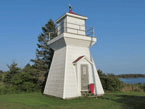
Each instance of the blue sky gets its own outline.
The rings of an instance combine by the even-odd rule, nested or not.
[[[95,27],[96,37],[98,38],[98,42],[91,48],[91,52],[97,67],[97,69],[102,69],[106,73],[122,74],[129,73],[145,73],[145,0],[22,0],[1,0],[0,3],[0,69],[5,71],[9,69],[5,65],[10,64],[14,61],[18,62],[18,66],[22,68],[28,63],[30,63],[30,59],[34,59],[35,55],[37,40],[38,35],[41,33],[41,27],[45,25],[51,17],[54,21],[59,17],[66,12],[68,12],[68,4],[71,3],[74,12],[88,17],[88,20],[86,22],[87,25]]]

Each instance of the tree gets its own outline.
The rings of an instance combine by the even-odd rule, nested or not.
[[[1,82],[3,77],[1,73],[0,76],[0,82]]]
[[[40,77],[39,76],[39,71],[33,67],[29,64],[27,64],[22,70],[22,72],[24,72],[28,73],[31,77],[36,78]]]
[[[36,50],[36,59],[31,59],[31,63],[32,62],[35,64],[32,67],[38,70],[39,74],[39,80],[38,80],[40,85],[42,88],[42,92],[43,92],[45,84],[47,79],[48,73],[51,63],[54,51],[47,45],[47,41],[48,43],[49,39],[52,39],[56,37],[57,36],[56,27],[56,26],[52,19],[50,19],[47,24],[46,23],[44,27],[42,27],[42,32],[38,37],[38,42],[37,46],[38,48]]]
[[[29,73],[24,72],[20,72],[22,73],[17,74],[13,77],[11,82],[13,87],[17,90],[24,91],[29,91],[27,92],[35,91],[37,89],[38,85],[35,83],[34,78],[31,77]]]
[[[104,89],[104,90],[111,91],[119,91],[122,85],[122,82],[118,79],[120,78],[117,78],[114,74],[110,73],[112,74],[107,74],[103,73],[103,71],[99,69],[98,72],[98,74],[100,78],[102,85]]]
[[[106,78],[106,76],[101,69],[99,69],[97,70],[99,77],[101,77],[105,76]]]
[[[11,83],[11,80],[16,74],[21,72],[21,69],[17,67],[17,64],[14,60],[13,63],[11,65],[7,65],[9,69],[9,70],[6,74],[4,78],[4,81],[7,85],[7,83]]]
[[[46,23],[44,27],[42,27],[42,32],[38,37],[38,42],[37,46],[38,48],[36,50],[36,59],[32,59],[30,60],[34,63],[33,67],[40,71],[44,71],[45,72],[49,70],[52,59],[53,54],[53,50],[47,45],[47,43],[49,40],[49,36],[50,34],[50,39],[54,38],[54,36],[55,38],[57,34],[56,33],[56,26],[52,19],[50,19],[47,24]]]
[[[2,76],[3,72],[4,71],[0,70],[0,82],[1,82],[3,78],[3,74]]]
[[[40,87],[42,83],[41,79],[43,78],[44,80],[43,76],[40,71],[33,67],[29,64],[27,64],[22,70],[22,72],[24,72],[28,74],[29,74],[29,78],[34,81],[33,82],[33,83],[38,84]]]
[[[20,72],[20,68],[17,67],[17,64],[14,60],[13,63],[11,65],[7,65],[9,69],[9,72],[13,75],[19,72]]]

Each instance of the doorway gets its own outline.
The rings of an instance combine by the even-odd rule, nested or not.
[[[83,91],[87,91],[88,89],[89,80],[88,79],[88,65],[86,64],[82,64],[81,67],[81,90]]]

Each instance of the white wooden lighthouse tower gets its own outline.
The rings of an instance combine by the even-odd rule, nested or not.
[[[58,25],[57,29],[58,29],[57,35],[58,36],[48,42],[48,45],[54,50],[54,54],[49,72],[44,91],[44,94],[59,97],[65,99],[73,98],[81,96],[81,92],[85,91],[89,91],[88,86],[90,84],[94,84],[94,94],[97,95],[103,95],[104,93],[100,79],[97,72],[95,64],[91,56],[90,57],[90,52],[89,48],[96,42],[96,38],[94,37],[89,37],[89,32],[91,36],[91,33],[92,29],[87,30],[86,26],[85,25],[85,21],[89,18],[73,13],[71,9],[70,11],[59,18],[56,22]]]

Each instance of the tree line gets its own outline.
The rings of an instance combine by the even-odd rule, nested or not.
[[[121,78],[145,78],[145,74],[119,74],[121,75],[116,75],[116,77]]]
[[[36,69],[36,66],[28,64],[22,69],[18,67],[16,62],[14,62],[10,65],[8,65],[9,71],[5,72],[1,72],[0,75],[0,82],[3,82],[5,87],[1,88],[0,86],[0,92],[3,91],[3,93],[11,93],[24,92],[28,92],[41,91],[43,94],[44,87],[46,82],[47,76],[46,77],[47,72],[45,71],[40,70]],[[123,82],[119,81],[121,80],[113,74],[104,74],[102,70],[98,70],[98,73],[104,90],[107,91],[120,91],[123,85]]]

